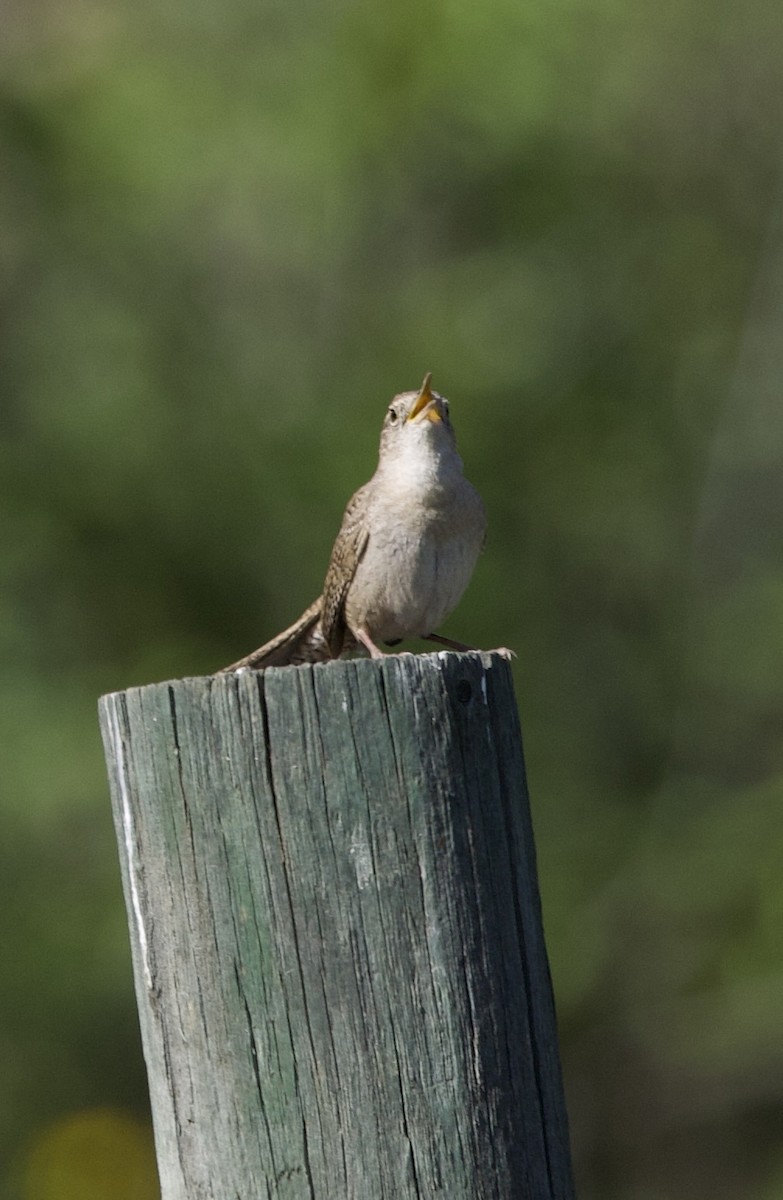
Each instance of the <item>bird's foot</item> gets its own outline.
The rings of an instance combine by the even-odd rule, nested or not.
[[[377,647],[370,636],[363,628],[358,628],[353,631],[355,637],[367,650],[373,659],[381,659],[387,656],[385,653]]]
[[[427,635],[423,635],[424,639],[437,643],[457,652],[471,652],[476,650],[477,648],[434,633]]]

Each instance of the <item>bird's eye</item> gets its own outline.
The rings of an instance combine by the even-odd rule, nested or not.
[[[388,411],[388,419],[391,424],[397,423],[398,416],[398,412],[394,407],[390,407]]]

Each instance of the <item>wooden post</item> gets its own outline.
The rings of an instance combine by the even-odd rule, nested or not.
[[[136,986],[151,1095],[163,1200],[407,1200],[562,1200],[573,1196],[552,997],[542,930],[520,735],[509,665],[500,654],[438,653],[275,669],[154,685],[105,696],[100,707],[130,926]]]

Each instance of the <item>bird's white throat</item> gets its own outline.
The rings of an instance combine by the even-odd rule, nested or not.
[[[435,500],[447,493],[464,479],[462,461],[453,443],[444,431],[432,431],[437,434],[433,437],[429,430],[410,429],[410,435],[382,455],[376,474],[385,494],[395,494],[422,503]]]

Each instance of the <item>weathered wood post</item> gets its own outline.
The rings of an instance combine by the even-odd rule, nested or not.
[[[552,997],[542,930],[520,735],[509,665],[501,655],[439,653],[276,669],[135,688],[102,698],[101,715],[130,926],[135,976],[164,1200],[300,1200],[560,1200],[573,1196]]]

